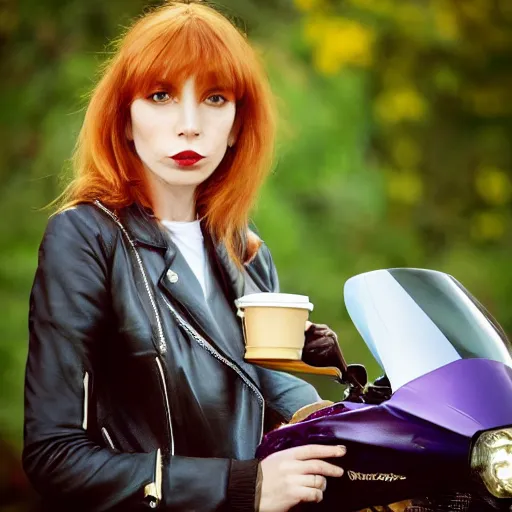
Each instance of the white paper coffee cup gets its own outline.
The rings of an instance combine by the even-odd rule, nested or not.
[[[309,301],[309,297],[301,295],[280,293],[257,293],[244,296],[235,301],[239,316],[243,318],[245,342],[246,346],[245,359],[250,360],[301,360],[305,338],[304,333],[309,314],[313,309],[313,304]]]

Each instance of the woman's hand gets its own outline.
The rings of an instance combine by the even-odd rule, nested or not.
[[[274,453],[261,462],[261,468],[263,476],[259,512],[285,512],[301,502],[321,502],[327,484],[326,477],[342,477],[343,469],[322,459],[345,456],[346,448],[342,446],[310,445],[305,445],[284,450]]]
[[[302,360],[307,364],[318,367],[332,366],[338,368],[343,376],[347,370],[347,365],[344,358],[337,339],[336,333],[325,324],[316,324],[306,321],[305,338],[305,342],[302,354]]]

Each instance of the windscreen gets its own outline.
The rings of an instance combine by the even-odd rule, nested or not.
[[[458,359],[473,358],[485,358],[501,362],[512,367],[512,353],[510,344],[503,330],[479,302],[454,278],[441,272],[418,269],[391,269],[371,272],[352,277],[345,285],[345,303],[352,320],[374,356],[390,379],[393,391],[416,378]]]

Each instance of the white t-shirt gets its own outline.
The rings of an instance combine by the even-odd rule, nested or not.
[[[171,237],[197,278],[203,290],[204,296],[207,297],[208,293],[206,276],[208,267],[203,235],[202,234],[199,220],[188,222],[184,222],[161,220],[162,224],[170,233]]]

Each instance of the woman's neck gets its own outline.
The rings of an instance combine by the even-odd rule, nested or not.
[[[149,186],[152,204],[152,208],[156,217],[163,220],[188,222],[196,220],[195,195],[195,186],[179,185],[169,185],[168,183],[158,180],[149,179]]]

